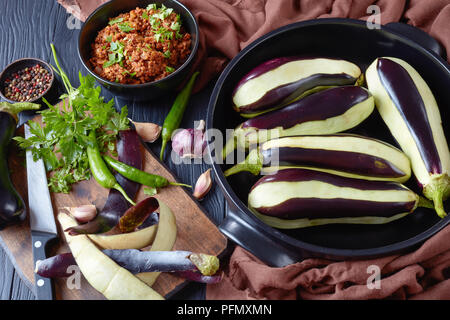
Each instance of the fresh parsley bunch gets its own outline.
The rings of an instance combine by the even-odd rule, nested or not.
[[[96,130],[97,142],[102,152],[109,152],[114,154],[116,149],[116,139],[118,132],[129,129],[128,110],[125,105],[119,114],[115,109],[113,98],[106,103],[101,95],[101,88],[95,85],[95,80],[91,75],[83,76],[79,73],[80,87],[73,88],[67,76],[60,67],[53,44],[51,44],[52,51],[57,68],[52,67],[61,78],[67,92],[60,97],[63,101],[62,107],[53,106],[43,99],[49,108],[39,112],[42,116],[42,125],[36,121],[29,120],[30,132],[34,135],[27,139],[19,136],[14,138],[22,149],[31,149],[34,159],[43,158],[47,172],[51,172],[49,180],[50,191],[68,193],[71,189],[71,185],[76,182],[89,179],[91,175],[86,151],[88,146],[93,146],[94,142],[87,136],[91,130]]]

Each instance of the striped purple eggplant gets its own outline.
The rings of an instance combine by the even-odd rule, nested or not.
[[[433,207],[427,200],[423,199],[400,183],[388,181],[372,181],[343,177],[324,172],[301,168],[282,169],[275,174],[264,176],[255,183],[248,196],[248,205],[251,211],[264,222],[273,227],[288,229],[335,223],[370,224],[382,224],[401,218],[412,212],[419,206]]]
[[[225,177],[243,171],[248,171],[256,175],[261,174],[268,174],[284,167],[305,167],[342,176],[370,180],[378,180],[404,182],[410,178],[411,174],[410,162],[407,156],[400,150],[391,145],[376,139],[353,134],[337,134],[333,135],[303,136],[286,137],[270,140],[261,144],[258,148],[251,150],[246,160],[232,167],[224,172]]]
[[[423,190],[423,194],[434,203],[436,211],[441,218],[447,216],[442,202],[450,196],[450,153],[443,129],[442,122],[437,103],[432,92],[424,80],[416,70],[406,62],[398,58],[387,57],[376,59],[370,66],[366,73],[367,82],[369,89],[374,95],[377,108],[381,116],[402,149],[410,158],[413,172]]]
[[[362,74],[360,69],[357,65],[345,60],[316,57],[317,58],[304,58],[303,57],[286,57],[276,58],[263,63],[254,68],[239,81],[232,95],[233,104],[233,108],[243,116],[250,118],[266,112],[280,108],[284,105],[304,97],[312,93],[323,90],[327,88],[346,85],[354,85]]]
[[[372,96],[366,89],[356,86],[343,86],[329,89],[313,94],[300,100],[296,101],[281,109],[270,112],[248,120],[237,127],[234,131],[234,137],[228,141],[223,154],[224,158],[237,147],[245,149],[252,145],[280,137],[300,135],[320,135],[338,133],[352,128],[358,125],[370,115],[374,109],[374,100]]]

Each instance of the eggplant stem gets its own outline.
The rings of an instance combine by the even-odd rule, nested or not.
[[[258,175],[261,171],[263,166],[262,160],[260,155],[258,149],[253,149],[244,161],[235,165],[224,172],[225,177],[244,171],[246,171],[250,172],[254,175]]]
[[[447,214],[445,211],[443,204],[443,193],[444,193],[442,189],[438,189],[433,195],[434,208],[439,216],[439,217],[443,218],[447,216]]]
[[[189,260],[191,260],[193,264],[197,267],[201,274],[207,276],[211,276],[215,274],[219,268],[220,262],[219,264],[219,259],[215,256],[201,253],[195,254],[197,253],[194,253],[189,256]]]
[[[425,186],[423,190],[423,194],[429,199],[431,199],[434,203],[434,208],[439,217],[443,218],[447,216],[444,206],[442,202],[450,196],[450,177],[446,174],[441,174],[432,176],[431,181]]]
[[[0,102],[0,112],[5,112],[10,114],[17,122],[17,116],[20,112],[28,110],[36,110],[40,109],[41,106],[42,105],[28,102],[26,102],[10,103],[5,101],[1,101],[3,102]]]
[[[419,196],[418,207],[422,207],[432,209],[434,209],[434,205],[433,202],[423,197]]]

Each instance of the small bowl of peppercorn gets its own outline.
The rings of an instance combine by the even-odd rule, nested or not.
[[[23,58],[10,63],[0,74],[0,97],[11,103],[22,102],[30,102],[39,103],[43,97],[52,97],[53,93],[54,73],[50,65],[42,60],[35,58]]]

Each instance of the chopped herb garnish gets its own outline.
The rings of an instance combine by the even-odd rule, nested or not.
[[[148,13],[145,9],[142,14],[142,18],[147,20],[148,19],[149,19]]]
[[[154,4],[150,4],[147,6],[147,10],[153,10],[151,9],[156,10],[157,8],[157,4],[153,3]]]
[[[168,66],[165,67],[166,72],[167,72],[171,73],[175,71],[176,70],[172,67]]]
[[[170,50],[166,50],[163,54],[164,57],[166,58],[170,58],[171,57],[171,53]]]
[[[172,22],[172,23],[170,27],[171,29],[175,31],[179,31],[181,26],[179,22]]]
[[[136,72],[131,73],[127,70],[125,70],[121,73],[123,74],[127,74],[131,77],[134,77],[136,74]]]
[[[133,30],[135,30],[135,29],[129,26],[127,22],[122,22],[124,23],[119,23],[118,26],[121,31],[125,32],[129,32]]]
[[[107,36],[106,39],[107,42],[111,42],[112,40],[112,36],[110,35],[111,36]]]
[[[124,18],[121,17],[121,18],[114,19],[110,21],[109,20],[109,25],[113,25],[117,23],[123,22]]]
[[[111,42],[110,48],[110,52],[112,52],[108,54],[109,61],[108,61],[103,64],[103,68],[106,68],[118,63],[122,66],[123,66],[123,62],[124,55],[123,51],[124,49],[124,45],[117,41],[115,42]]]
[[[151,25],[153,29],[155,29],[159,27],[161,23],[161,19],[160,21],[157,17],[154,16],[151,16],[149,19]]]

